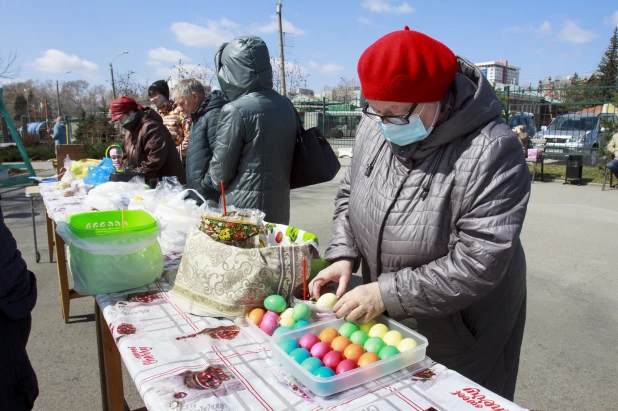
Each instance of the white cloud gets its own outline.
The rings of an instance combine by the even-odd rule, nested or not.
[[[146,65],[152,67],[158,67],[162,66],[162,63],[159,61],[150,60],[146,62]]]
[[[584,44],[591,41],[597,37],[597,36],[594,32],[580,28],[575,22],[568,20],[565,24],[559,35],[560,40],[573,44],[579,45]]]
[[[520,33],[521,33],[521,27],[519,26],[509,26],[511,27],[507,27],[503,28],[501,32],[503,39],[508,40],[509,40],[514,36]]]
[[[313,61],[310,61],[309,64],[310,67],[320,72],[320,73],[329,74],[335,73],[343,70],[343,67],[340,66],[334,63],[329,63],[321,65]]]
[[[543,37],[547,35],[552,34],[553,32],[550,22],[546,19],[539,27],[535,29],[535,32],[538,37]]]
[[[610,25],[613,27],[618,27],[618,10],[617,9],[612,15],[605,18],[604,21],[606,25]]]
[[[185,55],[181,52],[177,50],[172,50],[162,47],[158,47],[160,48],[149,50],[148,53],[148,57],[152,60],[156,61],[171,62],[177,62],[180,60],[188,62],[191,59]]]
[[[35,59],[34,63],[31,64],[34,69],[41,72],[58,73],[62,73],[68,71],[76,71],[91,73],[98,71],[98,66],[93,62],[81,59],[76,55],[69,55],[61,51],[54,49],[49,49],[44,52],[43,56]]]
[[[406,1],[397,6],[391,4],[390,0],[364,0],[361,4],[363,8],[370,10],[372,12],[382,13],[383,12],[389,13],[402,14],[411,13],[415,11]]]
[[[223,43],[228,42],[237,36],[232,29],[237,25],[226,18],[217,21],[207,20],[206,26],[202,26],[186,22],[176,22],[172,24],[170,29],[179,42],[187,46],[200,47],[218,47]]]
[[[277,16],[272,15],[274,16],[270,16],[270,22],[262,25],[258,24],[254,25],[249,28],[249,31],[260,34],[265,34],[278,32],[278,21]],[[304,35],[307,33],[305,31],[295,26],[290,22],[288,20],[282,19],[282,30],[286,33],[292,33],[295,35]]]

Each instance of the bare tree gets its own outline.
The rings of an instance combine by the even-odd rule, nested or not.
[[[306,88],[307,82],[309,75],[299,64],[297,60],[290,61],[289,59],[286,59],[285,68],[285,76],[286,88],[289,95],[294,95],[299,88]],[[280,61],[278,57],[274,56],[270,58],[273,74],[273,88],[280,92],[281,86]]]
[[[116,74],[115,86],[116,85],[117,94],[121,96],[128,96],[140,103],[149,105],[147,92],[149,85],[148,79],[147,81],[140,83],[135,77],[135,73],[131,69],[125,73]]]
[[[18,56],[17,52],[15,50],[9,49],[7,56],[0,55],[0,79],[12,79],[16,78],[19,74],[19,67],[15,65],[16,60]]]
[[[218,85],[217,76],[216,71],[207,64],[206,59],[203,64],[191,64],[183,63],[181,59],[179,59],[178,63],[170,68],[175,71],[175,77],[177,81],[190,78],[194,78],[200,81],[206,89],[206,91],[211,91],[214,86]]]

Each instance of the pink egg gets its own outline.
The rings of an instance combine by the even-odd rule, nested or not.
[[[356,368],[358,366],[351,360],[345,359],[338,364],[335,370],[337,375],[350,371]]]
[[[301,337],[299,341],[299,345],[303,348],[308,349],[306,350],[311,350],[312,347],[319,342],[320,342],[319,337],[313,334],[306,334]]]
[[[270,311],[268,311],[263,317],[263,321],[267,319],[267,318],[271,318],[278,323],[280,319],[279,315],[277,313]]]
[[[329,352],[324,356],[323,360],[324,366],[328,367],[335,371],[337,367],[344,359],[343,355],[341,352],[332,350],[334,351]]]
[[[260,329],[270,336],[272,336],[274,332],[278,327],[278,325],[277,321],[273,320],[269,318],[270,319],[263,319],[261,325],[260,324]]]
[[[327,353],[331,351],[330,345],[324,342],[319,342],[315,344],[314,344],[310,351],[310,352],[312,356],[320,359],[321,360],[324,358]]]

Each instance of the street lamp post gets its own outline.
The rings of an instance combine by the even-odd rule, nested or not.
[[[57,94],[57,116],[60,117],[61,109],[60,105],[59,92],[59,79],[63,76],[67,74],[71,73],[71,71],[67,71],[57,78],[56,82]]]
[[[347,93],[348,89],[346,80],[342,77],[340,77],[344,84],[344,103],[344,107],[347,103]]]
[[[128,51],[124,51],[113,59],[112,60],[110,63],[110,67],[111,79],[113,95],[114,101],[116,98],[116,92],[114,78],[113,66],[112,64],[115,59],[123,55],[128,54]]]
[[[30,104],[29,97],[29,89],[25,88],[24,87],[24,91],[27,104],[26,103],[27,115],[28,122],[30,122],[30,115],[29,102]]]

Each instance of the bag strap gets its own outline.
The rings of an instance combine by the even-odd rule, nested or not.
[[[296,120],[297,132],[297,140],[301,140],[299,141],[302,142],[302,134],[306,131],[303,125],[302,121],[298,112],[292,102],[288,97],[284,97],[288,100],[292,107],[294,111]]]

